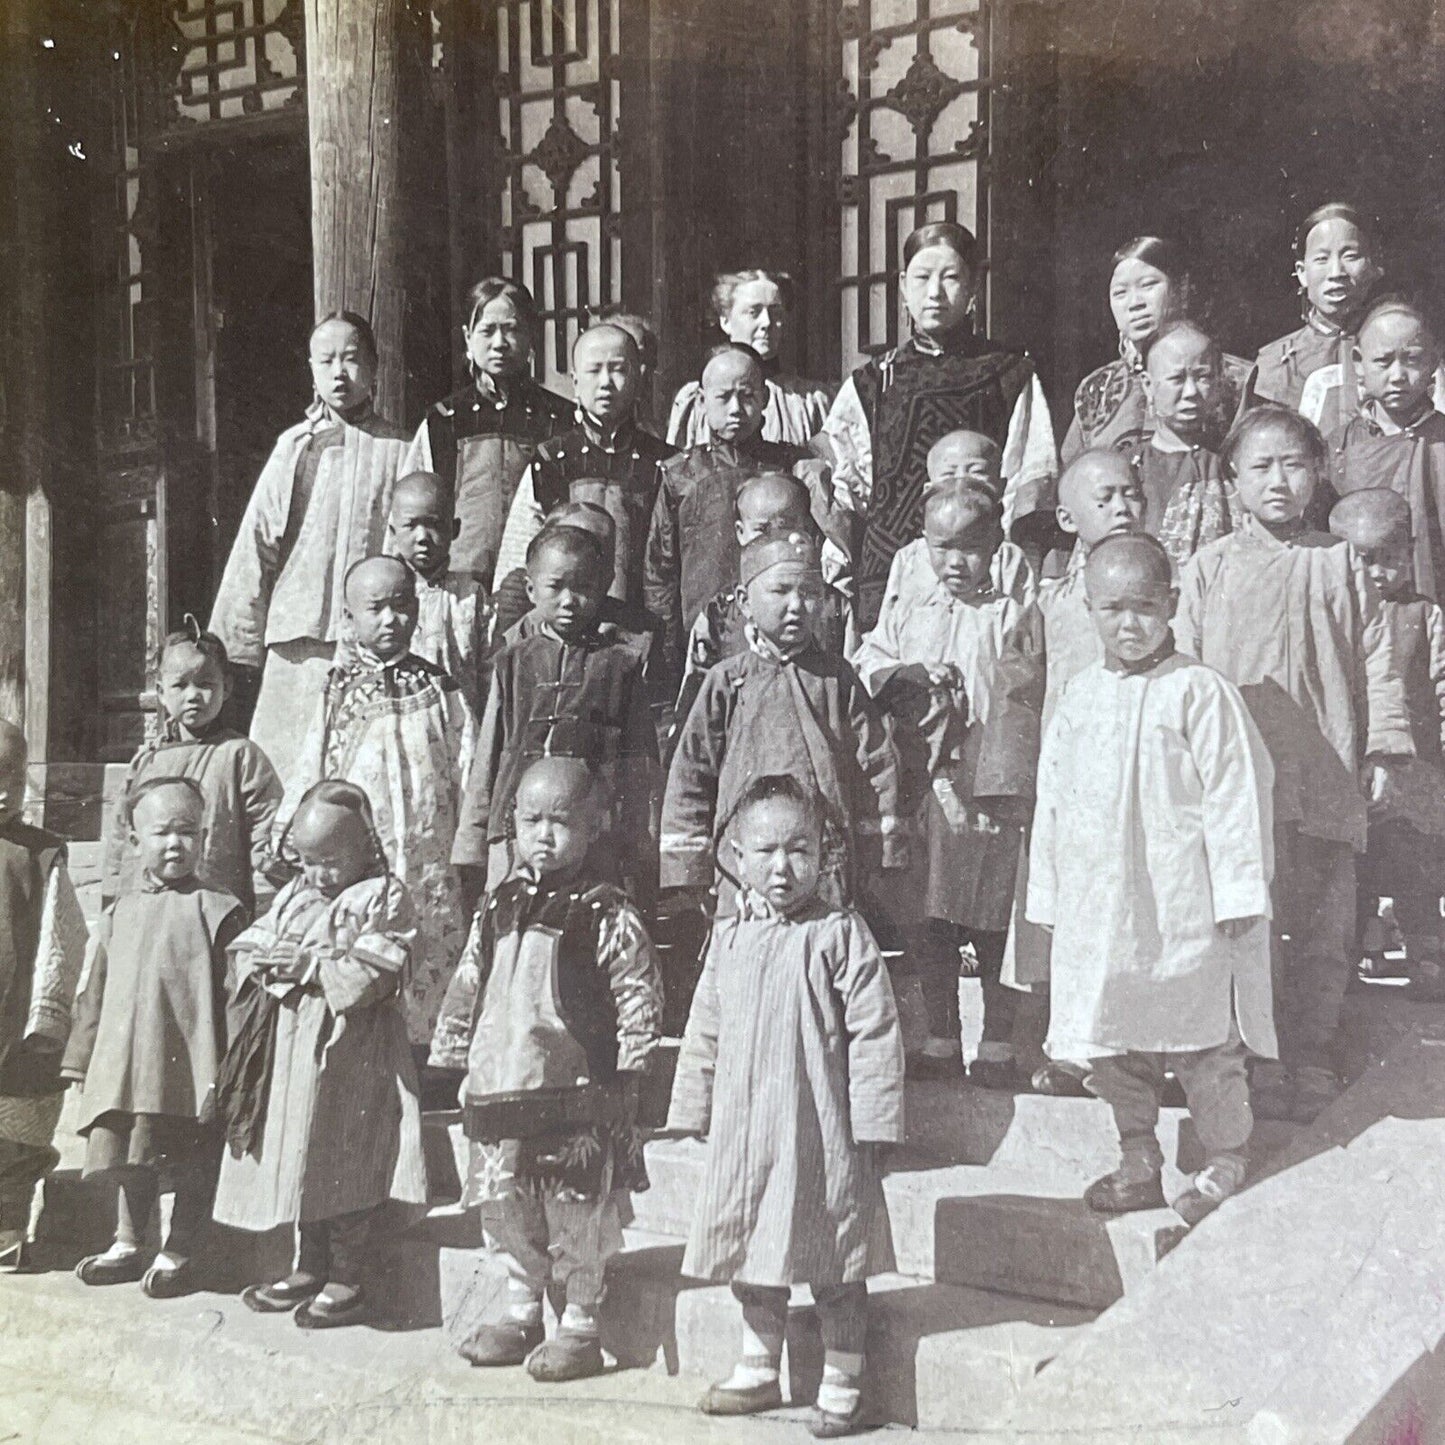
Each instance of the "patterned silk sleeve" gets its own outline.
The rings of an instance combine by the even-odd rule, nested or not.
[[[608,971],[618,1019],[618,1071],[644,1072],[659,1039],[664,989],[655,951],[637,908],[624,900],[601,921],[598,937],[598,958]]]
[[[473,919],[460,960],[447,987],[432,1038],[429,1063],[433,1067],[462,1069],[467,1066],[475,1006],[481,983],[481,959],[483,947],[483,914],[479,912]]]
[[[872,489],[873,476],[871,435],[868,420],[854,382],[851,376],[841,388],[824,423],[823,430],[831,445],[835,462],[832,475],[834,504],[838,507],[863,514],[867,512]]]
[[[89,936],[81,907],[64,861],[57,861],[50,870],[43,900],[31,1002],[25,1030],[25,1038],[41,1037],[63,1047],[68,1039]]]

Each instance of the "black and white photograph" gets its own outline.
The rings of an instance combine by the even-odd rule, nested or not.
[[[0,0],[0,1445],[788,1445],[843,1438],[991,1445],[1445,1445],[1445,6],[1438,0]]]

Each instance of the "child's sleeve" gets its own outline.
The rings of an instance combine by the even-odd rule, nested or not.
[[[108,947],[111,933],[112,913],[108,909],[102,916],[85,957],[83,965],[83,980],[61,1066],[62,1077],[72,1080],[83,1080],[87,1074],[97,1035],[104,995],[108,965]]]
[[[338,1015],[371,1007],[398,993],[410,962],[417,931],[415,911],[409,892],[399,880],[389,875],[376,900],[370,906],[360,930],[347,949],[323,953],[318,960],[317,979],[329,1008]]]
[[[324,777],[325,737],[330,683],[328,679],[315,708],[274,817],[271,833],[271,851],[279,856],[282,838],[306,792]]]
[[[718,605],[715,598],[701,612],[693,625],[687,642],[686,657],[681,680],[676,696],[674,711],[675,722],[684,721],[688,715],[709,669],[719,661],[721,656],[721,624],[718,613]]]
[[[1379,593],[1349,545],[1337,550],[1345,555],[1360,623],[1360,649],[1363,661],[1363,687],[1366,717],[1364,755],[1414,757],[1415,751],[1406,688],[1392,634]]]
[[[720,665],[709,672],[681,730],[666,782],[661,823],[661,887],[709,887],[713,881],[713,831],[716,815],[719,777],[726,748],[733,687],[726,669]]]
[[[488,855],[492,791],[499,773],[504,748],[505,718],[510,711],[512,656],[510,649],[505,649],[495,657],[485,706],[472,759],[461,794],[461,804],[451,862],[457,866],[485,867]]]
[[[48,872],[42,906],[30,1005],[23,1036],[55,1051],[65,1048],[71,1032],[77,996],[88,945],[88,928],[63,856],[57,858]]]
[[[846,914],[838,958],[834,961],[833,980],[843,1004],[845,1029],[848,1041],[848,1085],[852,1134],[855,1144],[903,1142],[904,1134],[904,1052],[897,1008],[887,969],[877,944],[866,924],[854,913]]]
[[[618,1021],[618,1044],[617,1071],[637,1074],[646,1070],[659,1038],[663,998],[663,983],[654,948],[636,906],[624,900],[602,920],[598,941],[598,960],[607,969]]]
[[[879,828],[883,841],[883,863],[885,868],[895,864],[893,841],[901,831],[898,758],[882,716],[855,674],[845,665],[843,674],[850,728],[856,740],[856,754],[859,765],[868,780],[876,801]]]
[[[682,675],[685,644],[680,598],[681,544],[678,522],[678,504],[668,468],[662,468],[647,539],[644,569],[644,601],[646,608],[662,622],[662,648],[664,672],[670,686],[679,681]]]
[[[716,928],[709,943],[701,974],[693,998],[675,1072],[667,1123],[668,1130],[706,1136],[710,1128],[719,1031],[719,1003],[717,983],[717,956],[721,948]]]
[[[836,507],[866,516],[871,497],[873,474],[871,436],[868,420],[853,377],[844,382],[821,429],[829,442],[834,460],[832,475],[833,500]]]
[[[528,547],[543,525],[544,517],[536,498],[535,488],[536,464],[529,464],[520,480],[512,501],[499,545],[493,577],[505,577],[515,569],[525,567]]]
[[[661,782],[656,729],[653,723],[640,658],[629,673],[622,730],[618,778],[620,820],[626,844],[633,854],[629,868],[638,901],[650,909],[655,900],[658,883],[658,821],[657,806]]]
[[[1442,750],[1445,751],[1445,611],[1433,603],[1429,608],[1427,616],[1431,679],[1436,699],[1438,725]]]
[[[250,853],[253,887],[258,912],[262,909],[274,891],[266,872],[272,861],[273,831],[284,793],[280,779],[266,754],[252,742],[241,753],[239,787],[243,811],[249,830]]]
[[[697,420],[701,407],[701,387],[698,381],[689,381],[680,388],[676,395],[670,412],[665,438],[671,446],[686,450],[697,443]]]
[[[1202,786],[1201,815],[1215,922],[1270,916],[1270,883],[1273,875],[1272,762],[1237,689],[1215,675],[1208,685],[1192,689],[1187,701],[1186,728],[1191,755]]]
[[[1181,653],[1201,662],[1203,614],[1207,585],[1203,564],[1198,553],[1186,561],[1180,570],[1177,608],[1172,622],[1176,648]]]
[[[987,717],[976,722],[978,751],[974,774],[974,793],[977,798],[1031,798],[1036,791],[1042,714],[1046,682],[1046,636],[1043,613],[1035,601],[1028,604],[1005,635],[994,674],[992,696]]]
[[[209,628],[221,639],[231,664],[259,670],[264,660],[266,623],[271,594],[280,569],[282,544],[288,519],[298,448],[297,437],[306,435],[304,427],[283,433],[267,462],[248,503],[216,593]]]
[[[1028,921],[1051,929],[1055,924],[1057,879],[1054,852],[1057,845],[1057,803],[1060,788],[1063,784],[1061,762],[1065,743],[1071,730],[1063,705],[1068,693],[1067,686],[1053,715],[1050,728],[1042,743],[1038,775],[1037,798],[1032,821],[1025,914]]]
[[[898,623],[900,609],[903,605],[900,581],[900,554],[896,554],[891,564],[889,580],[876,624],[862,639],[852,659],[852,664],[860,679],[872,697],[880,700],[880,706],[887,706],[881,699],[889,684],[905,664],[902,654]]]
[[[406,476],[415,471],[435,471],[430,434],[430,410],[422,421],[408,448],[397,476],[401,477]]]
[[[428,1063],[433,1067],[459,1069],[467,1068],[476,1005],[481,987],[483,953],[490,954],[490,931],[484,926],[491,909],[480,910],[474,915],[460,960],[448,984],[433,1033]]]
[[[447,715],[447,735],[449,762],[449,782],[459,810],[461,799],[465,797],[477,746],[477,720],[461,687],[457,685],[443,691]]]
[[[1039,513],[1052,513],[1057,501],[1058,452],[1049,405],[1038,377],[1035,373],[1017,398],[1002,451],[1001,472],[1005,485],[1003,504],[1005,529],[1010,529],[1022,518]]]

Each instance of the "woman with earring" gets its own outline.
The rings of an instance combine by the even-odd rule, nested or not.
[[[535,382],[529,369],[540,326],[534,299],[526,287],[501,277],[488,277],[476,284],[468,294],[468,317],[462,332],[471,383],[430,407],[407,455],[405,471],[433,471],[451,484],[460,531],[451,551],[452,570],[473,575],[489,590],[492,586],[498,550],[516,489],[539,444],[573,425],[573,405]]]
[[[822,429],[830,401],[830,389],[822,383],[785,375],[779,369],[780,347],[792,313],[794,297],[793,281],[787,274],[758,268],[717,274],[710,299],[719,329],[727,341],[751,347],[761,361],[766,387],[762,440],[803,446]],[[711,441],[699,381],[686,382],[676,395],[668,425],[667,440],[681,450]]]
[[[252,494],[216,594],[209,630],[220,638],[232,666],[261,671],[260,686],[249,734],[283,779],[287,777],[327,677],[343,621],[343,580],[350,565],[382,549],[393,487],[407,449],[406,433],[375,413],[371,400],[379,355],[369,322],[350,312],[334,312],[319,320],[309,338],[309,361],[316,396],[303,421],[282,432]]]
[[[974,323],[980,270],[976,239],[963,225],[936,221],[915,229],[904,242],[901,290],[912,326],[911,338],[887,354],[864,363],[844,384],[823,427],[834,461],[834,493],[840,506],[855,513],[863,525],[853,567],[859,628],[865,631],[875,624],[895,551],[920,534],[928,450],[948,432],[964,429],[988,435],[1001,449],[1005,522],[1015,538],[1044,546],[1051,536],[1058,457],[1048,406],[1031,360],[1025,355],[1001,349],[976,332]]]

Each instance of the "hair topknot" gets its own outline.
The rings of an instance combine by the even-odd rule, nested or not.
[[[215,662],[224,670],[229,664],[228,653],[221,639],[213,633],[202,628],[193,614],[188,613],[183,616],[183,627],[166,634],[157,648],[154,660],[154,669],[158,673],[167,654],[171,649],[182,645],[191,646]]]

